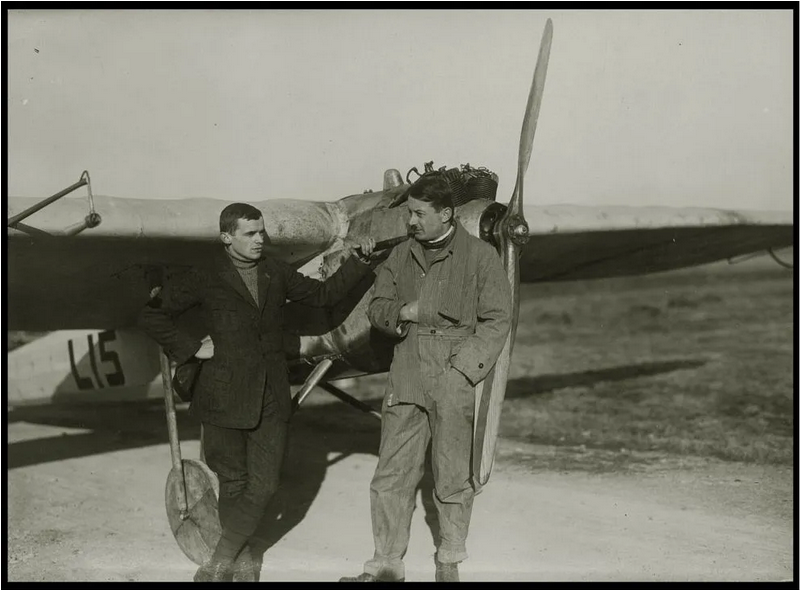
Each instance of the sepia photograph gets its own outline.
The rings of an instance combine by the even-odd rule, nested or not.
[[[6,242],[5,580],[12,582],[795,582],[795,220],[797,4],[785,2],[768,8],[660,8],[421,9],[157,8],[38,8],[31,2],[3,8]]]

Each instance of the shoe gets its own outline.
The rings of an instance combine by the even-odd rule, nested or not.
[[[245,546],[239,554],[234,563],[232,577],[232,582],[254,582],[258,581],[258,576],[256,570],[256,564],[249,547]]]
[[[225,582],[232,581],[233,577],[233,564],[230,562],[212,561],[199,567],[193,578],[194,582]]]
[[[435,582],[460,582],[458,570],[458,563],[440,563],[437,559],[436,563]]]
[[[404,582],[404,578],[379,578],[366,572],[354,577],[343,577],[339,579],[339,582]]]
[[[253,560],[253,565],[255,581],[258,582],[260,581],[261,572],[263,563],[263,553],[256,552],[251,549],[251,553]]]

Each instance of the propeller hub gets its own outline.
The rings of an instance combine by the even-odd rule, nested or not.
[[[490,243],[497,249],[502,241],[500,231],[502,219],[507,210],[507,206],[497,202],[493,202],[484,210],[479,221],[479,234],[481,239]]]
[[[513,243],[519,246],[525,245],[529,240],[529,226],[523,217],[518,215],[511,215],[507,222],[507,231],[509,237]]]

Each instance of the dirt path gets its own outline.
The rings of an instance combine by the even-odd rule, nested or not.
[[[561,472],[536,468],[553,449],[520,446],[503,441],[491,482],[476,500],[468,549],[472,558],[462,564],[462,580],[786,580],[793,576],[792,470],[696,460],[626,473]],[[10,468],[6,471],[8,495],[8,579],[12,581],[159,581],[189,581],[195,568],[174,542],[164,514],[163,486],[170,464],[168,446],[163,442],[99,453],[64,453],[57,461],[41,455],[43,448],[69,447],[89,432],[74,428],[15,422],[7,424]],[[346,574],[357,574],[372,550],[367,488],[376,460],[373,447],[331,443],[331,437],[353,438],[352,433],[324,435],[301,428],[293,439],[291,476],[286,480],[295,511],[284,515],[282,537],[266,554],[261,581],[290,580],[329,581]],[[420,506],[414,516],[411,544],[406,560],[408,581],[433,579],[432,538]],[[196,458],[200,449],[196,439],[183,442],[184,457]],[[116,448],[111,432],[106,440],[93,440],[96,447]]]

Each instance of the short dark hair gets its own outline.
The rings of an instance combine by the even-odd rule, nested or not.
[[[232,203],[224,208],[220,214],[219,223],[220,232],[229,233],[234,233],[238,226],[238,220],[242,219],[255,221],[262,218],[263,216],[260,210],[253,206],[245,203]]]
[[[437,212],[448,206],[455,213],[452,191],[450,186],[445,177],[440,174],[431,174],[422,176],[413,183],[408,190],[408,196],[424,202],[430,203]]]

